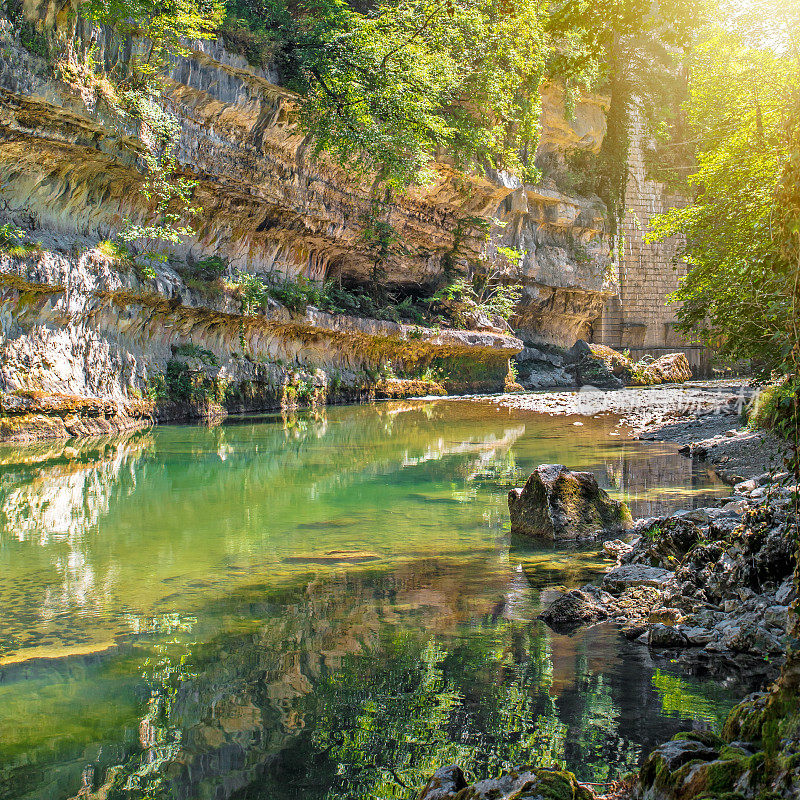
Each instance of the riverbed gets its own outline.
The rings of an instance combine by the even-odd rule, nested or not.
[[[605,782],[631,770],[648,750],[682,728],[715,728],[747,687],[684,674],[606,624],[558,636],[536,618],[557,587],[582,585],[609,566],[596,545],[579,549],[510,546],[506,494],[542,462],[592,470],[609,493],[630,503],[634,516],[649,516],[698,505],[727,491],[712,471],[678,454],[675,444],[628,440],[611,417],[553,417],[489,400],[402,401],[295,414],[230,419],[220,426],[165,426],[121,437],[0,449],[0,798],[69,798],[113,784],[131,797],[186,798],[410,797],[437,767],[456,761],[476,778],[524,763],[567,766],[583,781]]]

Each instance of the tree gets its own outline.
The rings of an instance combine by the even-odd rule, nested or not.
[[[795,483],[800,482],[800,82],[800,9],[770,8],[767,1],[755,8],[732,8],[723,27],[712,29],[691,56],[689,96],[685,109],[699,168],[688,180],[696,195],[686,208],[672,210],[652,222],[651,241],[679,234],[685,241],[679,253],[690,269],[672,299],[681,303],[678,314],[682,329],[716,346],[721,357],[730,361],[747,360],[758,376],[779,381],[768,389],[755,408],[754,420],[773,428],[793,444],[786,463]]]
[[[304,0],[290,5],[284,0],[235,0],[228,13],[270,42],[270,57],[279,70],[282,82],[300,96],[300,125],[313,136],[316,152],[326,151],[351,170],[374,173],[390,187],[424,182],[430,177],[429,164],[435,153],[445,150],[462,165],[477,159],[496,167],[519,168],[518,151],[537,136],[538,90],[543,76],[545,45],[538,4],[531,0],[393,0],[370,7],[364,14],[342,0]]]
[[[562,0],[553,4],[545,28],[555,42],[548,65],[548,73],[563,78],[568,85],[586,86],[591,81],[610,95],[611,101],[607,119],[607,129],[595,171],[594,189],[607,205],[612,234],[624,214],[625,191],[628,178],[628,160],[633,109],[637,105],[659,124],[658,118],[669,106],[669,94],[674,92],[682,51],[693,39],[704,16],[703,4],[686,0],[667,0],[654,4],[647,0]]]
[[[674,298],[682,304],[678,312],[683,328],[718,346],[722,356],[732,360],[749,359],[764,376],[782,368],[797,343],[797,259],[793,252],[797,209],[779,196],[793,193],[793,138],[798,135],[788,123],[792,116],[797,127],[796,104],[800,85],[798,63],[792,56],[766,46],[754,47],[739,30],[716,28],[695,49],[689,61],[690,82],[689,97],[685,107],[688,127],[694,142],[698,168],[688,181],[695,194],[693,202],[684,209],[674,209],[653,221],[652,241],[680,234],[685,242],[678,255],[688,263],[689,271]]]

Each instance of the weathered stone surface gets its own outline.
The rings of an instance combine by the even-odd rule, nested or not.
[[[652,385],[664,383],[678,383],[692,379],[693,375],[687,358],[684,353],[665,354],[644,367],[631,381],[635,385]]]
[[[510,490],[508,497],[512,534],[543,538],[557,541],[591,539],[603,534],[617,534],[631,526],[632,522],[630,512],[625,504],[610,498],[604,490],[599,487],[593,474],[585,472],[572,472],[562,465],[541,465],[530,477],[523,488]]]
[[[418,800],[449,800],[456,797],[460,800],[517,800],[523,798],[540,798],[540,800],[591,800],[592,796],[591,792],[579,784],[572,773],[558,770],[530,767],[523,767],[504,774],[497,778],[482,780],[470,785],[461,785],[463,775],[458,767],[451,767],[439,769],[418,796]]]
[[[602,582],[603,588],[612,593],[619,593],[633,587],[646,587],[663,588],[672,577],[672,573],[668,570],[657,567],[637,564],[626,564],[613,569],[605,575]]]
[[[592,386],[605,389],[613,389],[622,388],[624,384],[623,371],[619,367],[620,362],[607,354],[616,352],[608,348],[590,344],[582,340],[578,340],[570,351],[571,364],[570,368],[575,377],[578,386]],[[619,374],[615,374],[616,368]]]
[[[582,625],[596,623],[607,618],[608,614],[604,608],[596,602],[592,596],[582,590],[576,589],[557,597],[539,617],[548,625],[556,631],[570,631]]]
[[[467,788],[467,783],[461,769],[456,765],[449,765],[441,768],[435,772],[420,793],[419,800],[446,800],[453,797],[462,789]]]
[[[685,647],[688,643],[687,636],[674,626],[658,623],[651,626],[649,630],[648,643],[651,647],[658,648],[680,648]]]
[[[640,770],[637,796],[644,800],[689,800],[696,797],[742,797],[733,793],[739,780],[750,768],[750,750],[741,746],[727,745],[715,734],[705,731],[695,731],[688,733],[680,734],[651,753]]]
[[[302,380],[323,398],[327,393],[355,400],[373,390],[366,370],[377,371],[386,361],[410,373],[432,363],[454,376],[445,388],[459,391],[502,390],[508,371],[508,359],[523,346],[519,339],[503,334],[473,331],[431,330],[417,326],[324,313],[309,306],[304,313],[293,313],[274,301],[256,314],[243,316],[239,298],[221,290],[212,296],[190,287],[168,265],[158,267],[155,279],[141,282],[133,272],[120,269],[93,249],[79,256],[44,250],[22,259],[0,254],[0,408],[6,438],[28,438],[107,433],[115,428],[96,422],[114,415],[143,416],[132,411],[171,363],[180,364],[226,393],[226,406],[233,410],[279,407],[289,386],[295,389]],[[387,386],[386,395],[442,393],[443,387],[425,382]],[[201,403],[195,408],[159,408],[157,417],[209,416],[210,405]],[[24,422],[23,415],[61,418],[52,424]],[[66,416],[97,420],[89,425],[65,425]],[[190,353],[202,351],[203,358],[180,354],[188,349]]]
[[[175,59],[162,102],[181,126],[175,155],[180,169],[199,180],[194,200],[204,208],[196,234],[172,249],[178,258],[196,260],[212,252],[228,259],[237,269],[318,279],[343,276],[351,282],[367,280],[373,260],[363,227],[375,212],[373,176],[358,177],[323,156],[313,158],[309,141],[297,124],[297,98],[277,84],[276,70],[250,67],[244,58],[227,52],[220,39],[188,42],[186,56]],[[537,338],[568,346],[585,331],[615,287],[606,278],[609,249],[604,206],[597,200],[570,196],[546,186],[527,186],[511,174],[490,170],[459,172],[445,158],[432,165],[435,176],[429,184],[398,194],[380,210],[406,245],[385,263],[387,283],[407,286],[441,279],[444,258],[456,251],[459,270],[483,248],[484,236],[476,229],[463,228],[462,219],[477,216],[512,223],[496,230],[499,245],[513,245],[524,253],[523,263],[508,278],[526,285],[518,324]],[[101,238],[118,228],[121,220],[143,221],[149,209],[143,196],[136,122],[121,117],[94,88],[58,81],[13,38],[7,38],[0,78],[3,127],[12,132],[0,144],[0,176],[12,190],[3,196],[13,219],[35,219],[41,229]],[[542,152],[599,148],[605,130],[603,98],[589,95],[578,99],[574,119],[567,120],[562,89],[548,85],[542,94],[546,120],[541,143]],[[91,45],[98,62],[110,66],[126,52],[119,42],[108,41],[104,32],[80,21],[74,32],[74,51],[82,53]]]

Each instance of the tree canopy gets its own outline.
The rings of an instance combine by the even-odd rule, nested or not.
[[[780,41],[753,37],[753,28],[746,18],[733,16],[726,27],[716,27],[694,48],[688,60],[689,96],[685,104],[686,128],[695,152],[697,168],[688,181],[694,200],[683,209],[673,209],[655,221],[651,240],[679,234],[684,242],[680,254],[690,269],[674,299],[681,303],[678,313],[684,328],[719,346],[722,354],[732,360],[749,359],[766,374],[782,368],[797,346],[797,274],[798,186],[796,166],[800,61],[792,47],[775,47]]]

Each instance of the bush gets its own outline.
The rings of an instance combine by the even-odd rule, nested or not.
[[[213,281],[218,279],[224,274],[228,267],[228,261],[218,256],[211,256],[198,261],[190,270],[193,277],[200,280]]]
[[[99,242],[95,249],[107,258],[123,262],[130,262],[132,257],[129,248],[124,244],[107,239]]]
[[[752,404],[748,414],[748,421],[751,426],[771,430],[786,439],[793,437],[800,420],[800,415],[798,411],[800,407],[800,379],[786,375],[783,379],[762,388],[758,393]]]
[[[23,257],[35,252],[41,251],[42,247],[41,242],[25,242],[25,232],[11,223],[6,223],[0,227],[0,250],[11,256],[18,257]]]

